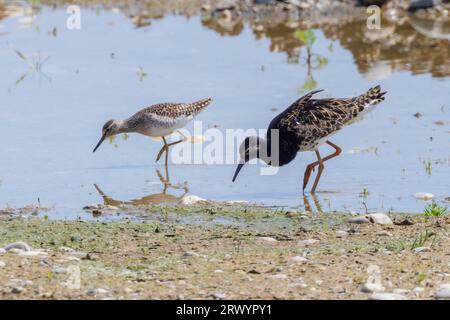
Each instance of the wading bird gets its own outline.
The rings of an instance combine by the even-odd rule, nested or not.
[[[179,143],[184,142],[186,138],[180,140],[172,143],[167,143],[166,137],[178,130],[182,128],[200,112],[210,104],[212,99],[208,98],[192,103],[167,103],[157,104],[141,110],[126,120],[110,120],[105,123],[102,129],[102,135],[100,140],[93,151],[94,153],[106,138],[122,133],[139,133],[147,136],[156,137],[162,137],[164,144],[157,156],[156,161],[160,161],[159,160],[165,151],[165,164],[167,167],[168,161],[168,153],[169,147]]]
[[[307,185],[312,171],[318,166],[318,172],[310,193],[314,194],[324,168],[324,162],[337,156],[342,152],[341,148],[329,141],[330,137],[344,127],[361,119],[364,114],[373,109],[375,105],[384,100],[386,92],[382,92],[379,85],[359,96],[351,98],[312,99],[313,95],[324,90],[316,90],[305,95],[296,101],[283,112],[273,119],[268,128],[266,139],[254,136],[246,138],[240,147],[240,161],[233,177],[234,182],[245,163],[253,159],[258,158],[272,166],[282,166],[291,162],[296,156],[298,152],[309,151],[314,151],[317,157],[317,161],[307,165],[304,175],[303,184],[303,193]],[[335,149],[335,153],[322,158],[318,149],[322,143],[326,143]],[[278,141],[272,141],[272,130],[277,130],[278,136]],[[274,152],[279,152],[275,157]],[[275,164],[272,159],[276,159]]]

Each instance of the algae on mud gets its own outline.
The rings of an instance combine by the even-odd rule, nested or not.
[[[348,216],[342,215],[334,226],[326,223],[328,216],[319,214],[311,217],[314,223],[298,225],[294,228],[261,231],[233,226],[180,225],[176,223],[123,221],[119,222],[69,221],[54,221],[37,218],[0,218],[0,247],[19,240],[27,242],[32,248],[47,250],[47,257],[26,257],[16,253],[0,253],[0,260],[4,265],[0,274],[0,297],[7,299],[72,299],[76,298],[97,299],[191,298],[260,299],[366,299],[371,295],[360,290],[370,275],[366,272],[370,266],[377,266],[382,272],[381,281],[387,292],[403,290],[403,294],[409,299],[432,298],[440,284],[446,283],[450,260],[449,217],[431,218],[408,216],[409,224],[403,224],[404,216],[396,216],[393,221],[399,224],[386,226],[373,224],[351,225],[347,223]],[[411,246],[424,229],[435,234],[434,240],[423,244],[427,249],[416,250]],[[74,267],[79,268],[80,288],[67,287],[67,281]]]

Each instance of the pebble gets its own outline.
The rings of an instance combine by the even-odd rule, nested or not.
[[[59,274],[63,274],[68,273],[68,269],[66,268],[58,267],[56,267],[52,269],[52,273]]]
[[[94,289],[90,289],[87,291],[87,295],[94,296],[100,294],[105,294],[109,292],[105,289],[101,288],[96,288]]]
[[[78,251],[71,251],[73,252],[68,252],[68,255],[74,257],[81,259],[86,259],[88,255],[86,252]]]
[[[271,275],[270,278],[278,280],[286,280],[288,278],[287,275],[283,274],[274,274],[276,275]]]
[[[370,222],[378,224],[387,225],[393,224],[392,220],[386,214],[382,213],[373,213],[371,214],[365,215],[365,219],[366,217]]]
[[[201,256],[197,253],[193,251],[188,251],[184,253],[183,256],[184,257],[197,257]]]
[[[2,254],[6,253],[6,250],[2,248],[0,248],[0,254]]]
[[[434,294],[435,299],[442,300],[450,300],[450,284],[444,284],[439,286],[439,290]]]
[[[261,241],[270,242],[274,243],[278,241],[274,238],[270,237],[260,237],[256,238],[257,241]]]
[[[416,199],[425,200],[430,200],[434,198],[434,195],[431,193],[419,192],[414,195]]]
[[[313,239],[304,239],[306,240],[302,240],[298,242],[298,245],[301,246],[308,246],[315,243],[319,242],[319,240]]]
[[[392,234],[384,230],[382,231],[381,231],[376,235],[381,236],[386,236],[391,237],[392,235]]]
[[[2,268],[6,266],[6,263],[0,260],[0,268]]]
[[[405,300],[407,299],[404,295],[395,293],[375,293],[368,298],[371,300]]]
[[[204,203],[208,201],[204,199],[194,195],[186,195],[188,196],[184,196],[180,201],[180,204],[185,205],[192,205],[200,203]]]
[[[348,232],[343,230],[340,230],[336,231],[337,238],[338,237],[340,238],[348,236]]]
[[[432,249],[429,247],[418,247],[414,249],[414,252],[416,253],[427,252],[428,252]]]
[[[222,300],[226,299],[226,294],[222,293],[216,293],[212,294],[212,297],[215,299]]]
[[[23,251],[18,253],[20,254],[18,255],[25,257],[43,257],[48,255],[48,253],[43,251]]]
[[[19,294],[26,291],[26,289],[22,287],[14,287],[11,289],[11,293],[18,294]]]
[[[385,289],[381,284],[373,283],[366,283],[360,286],[360,290],[361,292],[370,293],[377,293],[384,292],[385,290]]]
[[[289,259],[291,260],[291,261],[295,263],[302,263],[307,261],[307,259],[305,257],[301,256],[295,256]]]
[[[354,217],[356,218],[352,218],[348,220],[348,223],[359,224],[370,223],[370,221],[365,217]]]
[[[14,249],[22,251],[31,251],[31,247],[27,244],[24,242],[19,241],[5,246],[4,249],[7,252],[11,251],[16,252],[18,251],[13,251],[15,250]]]

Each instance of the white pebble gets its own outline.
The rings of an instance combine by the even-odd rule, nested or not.
[[[431,193],[430,193],[419,192],[414,195],[416,199],[425,200],[430,200],[434,198],[434,195]]]
[[[430,247],[418,247],[414,249],[414,252],[418,253],[425,252],[429,252],[431,250]]]
[[[386,225],[393,224],[392,220],[386,214],[382,213],[373,213],[371,214],[365,215],[365,219],[366,217],[370,222],[378,224]]]
[[[6,250],[2,248],[0,248],[0,254],[2,254],[6,253]]]
[[[302,256],[295,256],[289,259],[291,260],[291,261],[295,263],[302,263],[307,261],[307,259]]]
[[[404,295],[393,293],[375,293],[368,298],[371,300],[405,300],[407,299]]]
[[[276,275],[271,275],[270,278],[278,280],[286,280],[288,278],[287,275],[283,274],[274,274]]]
[[[270,242],[274,243],[278,241],[274,238],[270,237],[260,237],[256,238],[257,241],[261,241]]]
[[[301,246],[308,246],[317,242],[319,242],[319,240],[313,239],[304,239],[306,240],[302,240],[298,242],[298,245]]]
[[[6,266],[6,263],[5,262],[0,260],[0,268],[2,268]]]
[[[435,299],[444,300],[450,300],[450,284],[442,284],[439,286],[439,290],[434,294]]]
[[[40,257],[47,256],[48,254],[47,252],[41,251],[36,251],[32,250],[34,251],[24,251],[19,253],[20,256],[29,257]]]
[[[340,230],[336,231],[337,238],[338,237],[340,238],[348,236],[348,232],[343,230]]]
[[[191,205],[201,203],[203,202],[204,203],[208,201],[204,199],[194,195],[187,195],[182,198],[180,202],[183,205]]]

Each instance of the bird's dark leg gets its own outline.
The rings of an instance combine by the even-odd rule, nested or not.
[[[318,150],[315,150],[316,155],[318,159],[318,165],[319,167],[317,175],[312,188],[311,190],[311,194],[314,194],[319,181],[324,168],[323,160],[322,159]]]
[[[315,166],[320,165],[318,161],[315,162],[308,165],[305,171],[303,185],[303,192],[307,185],[310,177],[311,171],[313,171],[315,167]],[[341,154],[342,150],[341,148],[329,141],[325,142],[336,150],[333,154],[329,155],[322,159],[322,163]]]

